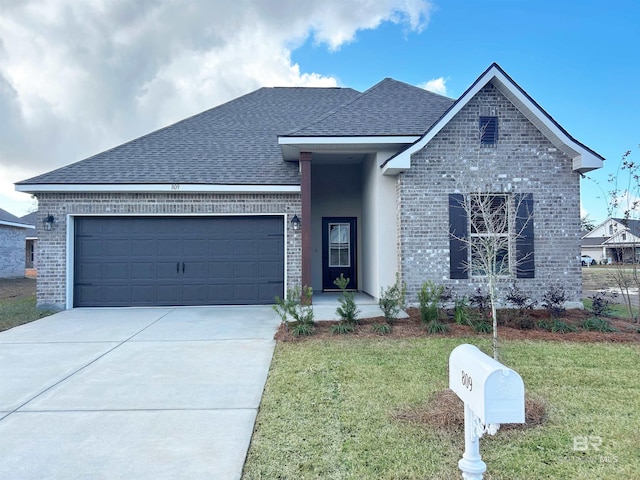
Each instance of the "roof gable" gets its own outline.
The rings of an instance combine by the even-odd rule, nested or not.
[[[282,136],[293,137],[318,137],[322,136],[341,137],[422,135],[454,103],[453,99],[390,78],[386,78],[380,82],[344,104],[309,123]]]
[[[594,169],[601,168],[604,158],[572,137],[518,85],[506,73],[498,64],[493,63],[432,126],[421,138],[411,146],[388,160],[383,166],[383,174],[394,175],[409,168],[411,155],[423,148],[431,141],[482,88],[491,83],[530,121],[559,149],[573,160],[573,169],[579,172],[587,172]]]

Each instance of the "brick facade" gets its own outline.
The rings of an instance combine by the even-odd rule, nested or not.
[[[432,140],[426,147],[412,156],[410,169],[399,175],[397,186],[398,208],[399,264],[408,288],[408,301],[415,302],[422,283],[427,280],[452,287],[455,295],[469,295],[483,283],[482,279],[454,280],[449,279],[449,233],[448,194],[483,191],[533,194],[535,241],[535,279],[518,279],[519,286],[537,300],[552,283],[563,285],[569,302],[579,302],[581,294],[579,191],[579,173],[572,171],[572,160],[560,151],[489,82]],[[498,145],[480,145],[478,128],[479,116],[493,109],[498,117]],[[501,282],[500,288],[502,293],[509,282]]]
[[[300,214],[300,194],[236,194],[192,193],[39,193],[38,198],[40,212],[47,212],[55,216],[56,222],[52,231],[44,231],[41,226],[43,218],[37,219],[39,241],[37,263],[38,272],[37,303],[40,308],[55,308],[62,309],[66,307],[67,282],[66,275],[67,243],[67,215],[112,215],[116,216],[137,215],[221,215],[268,214],[287,215],[285,225],[287,229],[286,244],[286,281],[285,290],[301,283],[301,240],[299,232],[294,232],[289,221],[294,214]],[[24,255],[21,255],[22,269],[24,273]]]
[[[0,225],[0,278],[6,278],[23,277],[25,274],[25,232],[28,229],[17,227],[4,225]]]

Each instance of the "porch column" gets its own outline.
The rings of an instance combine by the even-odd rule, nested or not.
[[[301,223],[302,251],[302,270],[301,274],[302,282],[302,287],[307,286],[311,287],[311,257],[312,253],[311,230],[311,160],[312,156],[311,152],[300,152],[299,156],[299,160],[301,176],[301,211],[302,219]],[[307,298],[305,303],[312,304],[312,298]]]

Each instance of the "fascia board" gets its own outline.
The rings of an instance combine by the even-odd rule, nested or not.
[[[403,135],[401,136],[339,136],[341,137],[329,136],[325,137],[321,136],[308,137],[278,136],[278,145],[338,145],[379,144],[383,145],[388,144],[411,144],[418,140],[421,136]]]
[[[123,193],[239,193],[297,193],[301,191],[299,185],[223,185],[201,184],[184,184],[176,183],[174,184],[24,184],[16,185],[16,191],[28,193],[38,193],[43,192],[52,193],[75,192],[96,193],[102,192]]]
[[[35,229],[34,225],[18,223],[9,221],[0,220],[0,225],[3,225],[13,227],[29,229]]]

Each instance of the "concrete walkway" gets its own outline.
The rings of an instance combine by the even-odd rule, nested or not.
[[[0,333],[0,478],[16,480],[39,479],[137,479],[235,479],[240,478],[275,344],[273,337],[280,322],[272,307],[139,308],[125,309],[78,309],[67,311]]]

